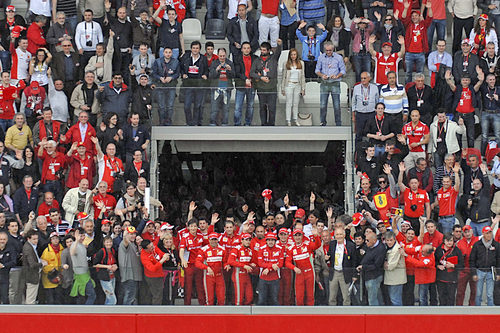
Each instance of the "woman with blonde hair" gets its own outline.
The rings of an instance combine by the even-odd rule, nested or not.
[[[163,294],[163,298],[162,305],[174,305],[177,294],[177,288],[179,273],[179,267],[180,261],[178,249],[175,246],[173,237],[171,233],[164,233],[161,237],[158,245],[158,249],[164,253],[168,255],[168,259],[163,263],[164,283]]]
[[[288,60],[284,65],[281,85],[281,89],[283,96],[286,96],[286,118],[287,126],[291,126],[292,122],[295,126],[299,126],[297,121],[298,115],[298,109],[300,97],[305,95],[305,81],[304,62],[301,60],[297,50],[293,48],[289,51]]]

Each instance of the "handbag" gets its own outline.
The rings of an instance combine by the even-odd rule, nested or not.
[[[299,125],[304,126],[312,126],[312,114],[310,113],[298,113],[298,117],[297,122],[298,120]]]
[[[55,268],[49,272],[47,276],[48,280],[53,284],[59,284],[62,282],[63,276],[61,272]]]

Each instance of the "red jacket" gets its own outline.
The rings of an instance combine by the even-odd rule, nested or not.
[[[397,241],[399,242],[401,246],[409,255],[408,257],[405,257],[405,260],[407,275],[415,275],[415,271],[413,266],[411,264],[407,259],[410,255],[414,257],[412,258],[417,258],[417,254],[414,250],[416,247],[421,245],[421,244],[416,236],[412,242],[408,242],[405,236],[400,231],[396,237]],[[410,252],[412,253],[414,254],[410,254]]]
[[[417,252],[418,250],[418,256],[415,258],[409,255],[406,258],[409,263],[415,268],[415,284],[423,284],[434,283],[436,279],[436,272],[435,257],[433,252],[427,256],[423,256],[421,252],[420,253],[420,247],[414,250]],[[410,253],[407,251],[408,255]]]
[[[313,255],[315,250],[321,246],[321,240],[319,236],[313,236],[310,241],[304,242],[299,246],[296,243],[288,247],[287,251],[287,255],[285,265],[288,268],[292,270],[296,267],[302,270],[302,272],[308,271],[313,269]]]
[[[227,233],[223,233],[219,238],[219,240],[218,244],[224,248],[225,248],[226,252],[226,262],[228,259],[229,255],[234,248],[236,248],[237,245],[241,244],[241,240],[239,235],[235,232],[232,237],[228,236]]]
[[[57,200],[53,199],[52,206],[48,206],[45,201],[39,206],[38,211],[38,216],[45,216],[49,224],[52,222],[50,218],[49,213],[50,209],[54,208],[60,211],[60,206]]]
[[[427,232],[424,233],[423,242],[423,244],[432,244],[433,247],[436,248],[440,246],[442,244],[443,240],[443,234],[437,230],[436,229],[434,233],[432,236]]]
[[[458,241],[456,245],[458,245],[457,246],[464,256],[464,265],[465,269],[470,267],[469,260],[471,251],[473,246],[479,239],[477,236],[473,236],[470,242],[466,242],[468,241],[465,239],[465,237]]]
[[[145,276],[152,278],[159,277],[163,277],[163,272],[162,265],[160,261],[164,254],[162,251],[155,247],[154,251],[150,253],[143,249],[140,256],[141,262],[144,268],[144,272]]]
[[[275,264],[280,268],[283,266],[284,262],[283,250],[280,245],[276,245],[272,248],[269,248],[267,244],[260,248],[258,255],[258,265],[260,268],[260,278],[269,281],[280,279],[279,268],[276,272],[272,267],[272,265]],[[262,272],[265,269],[269,269],[268,275],[263,275]]]
[[[43,29],[40,27],[34,22],[33,22],[28,29],[27,32],[28,45],[27,50],[29,52],[33,55],[35,55],[37,50],[42,47],[45,47],[47,44],[44,36]]]
[[[42,177],[41,181],[43,185],[49,180],[64,180],[64,179],[58,179],[57,172],[61,169],[67,168],[66,167],[67,160],[65,155],[58,151],[54,151],[55,157],[49,155],[45,149],[41,158],[39,159],[43,160],[42,173]]]
[[[215,248],[210,246],[211,245],[207,245],[201,248],[196,259],[195,266],[200,269],[205,270],[209,267],[211,268],[216,276],[222,275],[223,271],[223,267],[225,266],[226,262],[226,251],[223,247],[219,245]]]
[[[428,53],[429,49],[428,45],[427,30],[432,22],[432,17],[427,15],[426,19],[419,22],[418,29],[422,37],[421,39],[423,52]],[[410,48],[410,43],[413,43],[412,36],[413,35],[412,28],[414,24],[411,19],[411,11],[409,8],[406,18],[400,18],[405,28],[406,33],[405,38],[405,49],[408,51]],[[400,16],[403,13],[401,12]]]
[[[75,188],[79,186],[80,180],[86,178],[89,182],[89,188],[93,188],[93,179],[95,167],[94,166],[94,160],[91,154],[87,153],[85,154],[85,158],[81,159],[76,151],[75,151],[71,157],[67,157],[68,162],[70,169],[66,185],[70,188]]]
[[[253,252],[250,247],[246,248],[241,245],[239,245],[230,252],[228,259],[228,264],[231,266],[236,268],[235,273],[243,274],[247,274],[247,271],[242,268],[246,265],[250,265],[251,263],[255,263],[255,259],[253,255]]]
[[[96,221],[98,217],[100,212],[98,208],[97,207],[96,202],[101,201],[103,201],[106,207],[106,211],[103,214],[105,218],[108,218],[110,213],[113,212],[116,206],[116,200],[112,195],[108,194],[105,197],[99,193],[99,194],[95,195],[94,198],[94,218]]]
[[[94,156],[97,154],[94,143],[91,141],[91,137],[96,137],[96,132],[90,123],[87,123],[88,127],[85,136],[85,140],[83,140],[84,145],[86,148],[86,153],[91,154],[89,155]],[[82,142],[79,126],[80,122],[77,123],[70,127],[70,128],[65,135],[65,140],[61,140],[61,143],[67,144],[71,144],[75,142]]]
[[[0,107],[1,111],[0,115],[0,119],[6,119],[13,120],[15,112],[14,107],[15,98],[13,98],[13,94],[18,94],[18,89],[16,86],[12,85],[5,87],[2,85],[0,85]]]
[[[262,247],[266,245],[266,241],[263,237],[263,239],[259,239],[256,237],[254,237],[251,242],[251,243],[250,247],[257,253],[259,252]]]

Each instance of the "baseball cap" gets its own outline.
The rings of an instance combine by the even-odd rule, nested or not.
[[[388,42],[384,42],[382,45],[382,47],[388,46],[392,47],[393,46],[392,43]]]
[[[155,223],[151,220],[148,220],[145,225],[146,227],[150,224],[154,224]]]
[[[279,234],[284,233],[288,234],[290,233],[289,229],[285,228],[281,228],[280,230],[279,228]]]
[[[49,238],[56,237],[58,237],[59,236],[57,232],[53,231],[55,232],[50,233]]]
[[[248,233],[244,233],[241,235],[241,239],[250,239],[252,238],[250,234]]]
[[[299,218],[300,219],[306,216],[304,215],[306,214],[304,209],[300,208],[295,212],[295,218]]]
[[[416,14],[421,15],[421,12],[418,10],[414,9],[414,11],[413,9],[411,13],[413,14],[414,13],[418,13]]]
[[[84,142],[78,142],[77,147],[83,147],[81,146],[85,147],[85,146]]]
[[[13,12],[17,11],[16,10],[15,7],[11,5],[9,5],[8,7],[7,5],[6,12],[12,11]]]
[[[352,223],[353,226],[358,226],[364,218],[362,214],[363,213],[355,213],[352,217],[353,220]]]
[[[489,19],[487,14],[484,14],[484,13],[480,15],[479,18],[480,19],[486,20],[487,21]]]
[[[470,44],[470,39],[466,38],[462,40],[461,44]]]
[[[109,224],[111,224],[111,221],[108,219],[103,219],[101,222],[102,225]]]
[[[299,229],[295,229],[292,234],[294,235],[298,234],[302,234],[303,236],[304,232],[303,231]]]
[[[265,215],[266,217],[271,216],[273,216],[274,218],[275,214],[273,211],[268,211]]]
[[[217,239],[219,238],[219,234],[215,232],[213,232],[209,234],[209,239]]]
[[[469,225],[465,225],[464,227],[463,225],[462,231],[471,230],[472,230],[472,227]]]
[[[485,226],[484,228],[483,226],[482,233],[485,233],[492,232],[492,228],[489,226]]]
[[[33,81],[33,83],[32,81],[30,85],[32,92],[32,93],[37,94],[41,93],[40,92],[39,86],[39,82],[37,81]]]
[[[266,241],[268,239],[272,239],[277,240],[277,236],[273,233],[272,232],[268,232],[265,237]]]
[[[161,225],[160,230],[170,230],[174,228],[175,227],[166,222],[163,222]]]
[[[76,217],[78,221],[80,221],[88,218],[88,214],[84,212],[79,212],[81,213],[78,213]]]
[[[268,189],[264,189],[262,192],[262,197],[267,198],[269,200],[271,200],[272,196],[272,190]]]

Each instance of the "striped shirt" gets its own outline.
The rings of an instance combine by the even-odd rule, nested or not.
[[[67,18],[68,17],[72,17],[77,16],[77,12],[76,1],[72,0],[57,0],[56,11],[57,12],[64,12]]]
[[[452,169],[449,170],[449,173],[446,169],[444,165],[442,166],[437,167],[435,172],[433,186],[434,193],[438,194],[437,193],[442,187],[442,180],[444,176],[448,176],[450,177],[452,182],[452,186],[456,185],[455,184],[455,178],[454,173]]]
[[[325,6],[322,0],[299,0],[298,4],[298,8],[299,16],[301,20],[308,20],[319,19],[323,20],[325,16]]]
[[[389,114],[397,114],[401,112],[408,113],[408,100],[405,89],[403,85],[398,85],[394,88],[392,88],[387,84],[380,87],[380,94],[379,101],[385,104],[385,112]]]

